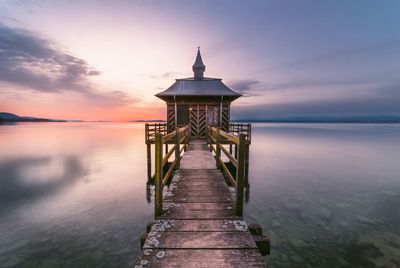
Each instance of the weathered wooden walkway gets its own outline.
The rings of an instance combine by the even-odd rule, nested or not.
[[[136,263],[136,267],[266,267],[263,259],[243,217],[235,216],[234,209],[235,192],[229,189],[220,170],[216,168],[216,161],[209,149],[205,139],[192,139],[189,144],[188,150],[184,153],[180,162],[180,167],[175,173],[168,191],[165,195],[162,215],[158,216],[152,225],[143,246],[143,250]]]

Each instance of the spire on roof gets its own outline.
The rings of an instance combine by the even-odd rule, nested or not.
[[[200,52],[200,47],[198,47],[198,50],[195,62],[193,66],[192,67],[194,74],[194,78],[197,79],[203,79],[205,70],[205,66],[202,60],[202,58]]]

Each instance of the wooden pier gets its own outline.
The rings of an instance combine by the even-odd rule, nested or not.
[[[267,237],[262,235],[262,229],[258,226],[248,225],[243,219],[243,192],[245,181],[246,155],[249,143],[245,134],[233,135],[215,128],[207,127],[207,139],[189,139],[187,128],[182,128],[170,133],[159,131],[152,136],[155,146],[155,221],[149,224],[146,234],[142,237],[142,251],[134,267],[265,267],[262,255],[269,253],[269,241]],[[236,174],[232,175],[222,160],[221,152],[225,154],[227,158],[236,168]],[[224,146],[223,141],[227,144],[237,144],[236,156],[231,155]],[[163,152],[163,144],[175,144],[171,150]],[[174,160],[167,170],[164,166],[173,154]],[[169,183],[168,191],[163,189]],[[175,174],[171,176],[173,169]]]

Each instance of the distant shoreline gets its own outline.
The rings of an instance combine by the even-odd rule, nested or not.
[[[274,117],[259,119],[244,118],[231,120],[231,122],[235,123],[303,123],[346,124],[400,124],[400,116],[394,115],[375,115],[359,116],[353,115],[355,116],[302,116],[280,117]],[[71,120],[59,119],[39,118],[27,116],[20,116],[10,113],[0,112],[0,124],[5,123],[34,122],[66,122],[75,123],[80,122],[84,123],[95,122],[119,122],[150,123],[165,123],[167,120],[159,119],[151,119],[149,120],[141,119],[122,121],[94,120]]]

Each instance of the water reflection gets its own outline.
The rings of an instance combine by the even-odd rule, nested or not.
[[[88,170],[83,164],[78,156],[73,156],[57,159],[49,157],[27,157],[0,161],[0,186],[1,206],[10,206],[16,203],[22,203],[29,199],[39,198],[46,194],[52,194],[66,186],[80,179],[83,180],[86,175],[88,175]],[[57,171],[62,172],[53,176],[52,167],[57,160],[61,161],[60,165],[56,165]]]
[[[139,238],[147,222],[152,219],[152,207],[146,201],[146,195],[141,189],[146,182],[143,140],[143,126],[139,124],[111,124],[28,123],[0,127],[0,217],[0,267],[127,267],[133,262],[139,250]]]
[[[146,161],[146,148],[144,142],[144,126],[140,124],[112,124],[29,123],[0,126],[0,247],[0,267],[125,267],[131,265],[139,251],[139,241],[147,223],[153,219],[152,186],[147,184]],[[245,218],[249,222],[261,223],[272,242],[272,255],[266,259],[270,267],[372,267],[397,266],[400,261],[400,166],[398,160],[400,156],[400,126],[392,125],[255,124],[253,128],[253,139],[250,151],[250,168],[251,198],[246,194]]]
[[[250,177],[252,181],[252,197],[245,209],[246,217],[255,222],[261,222],[271,237],[272,245],[272,254],[267,261],[274,267],[383,267],[400,261],[400,188],[398,159],[400,155],[400,127],[395,125],[325,125],[267,124],[254,127],[253,143],[266,150],[259,150],[252,148],[250,157],[252,165]]]

